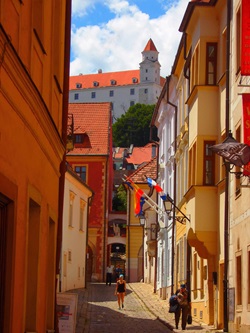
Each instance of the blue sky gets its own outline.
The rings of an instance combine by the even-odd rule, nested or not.
[[[159,53],[159,61],[161,64],[161,75],[165,76],[170,73],[177,50],[181,35],[178,30],[185,11],[188,4],[188,0],[72,0],[72,22],[71,45],[71,62],[70,71],[71,75],[95,73],[101,68],[104,72],[118,71],[132,69],[139,69],[139,64],[142,60],[141,53],[146,45],[149,38],[152,38]]]

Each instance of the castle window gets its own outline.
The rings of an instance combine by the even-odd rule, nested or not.
[[[91,97],[92,99],[96,98],[96,92],[91,92]]]
[[[109,91],[109,96],[112,97],[114,96],[114,91],[112,90]]]
[[[93,82],[93,86],[97,87],[98,85],[99,87],[99,82],[95,81]]]
[[[79,88],[77,89],[82,88],[82,84],[80,83],[76,83],[76,88]]]
[[[130,95],[134,95],[135,94],[135,90],[136,89],[132,88],[130,90]]]
[[[112,80],[110,81],[111,85],[116,85],[116,80]]]
[[[79,95],[80,94],[76,93],[74,95],[74,100],[78,100],[79,99]]]
[[[133,83],[137,83],[138,81],[138,79],[134,77],[132,80]]]

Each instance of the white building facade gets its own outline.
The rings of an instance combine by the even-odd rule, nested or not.
[[[64,205],[63,218],[63,234],[62,247],[61,262],[60,291],[62,292],[79,288],[85,288],[86,284],[86,280],[87,232],[87,224],[90,200],[93,194],[92,190],[85,184],[81,180],[72,170],[68,169],[65,175]]]
[[[70,77],[69,103],[110,102],[112,106],[113,120],[114,121],[127,111],[129,107],[130,107],[137,103],[149,105],[155,104],[161,92],[165,79],[160,76],[160,68],[161,66],[158,60],[158,52],[152,40],[150,38],[142,53],[142,59],[138,70],[129,70],[125,71],[104,73],[100,70],[95,74],[79,75]]]

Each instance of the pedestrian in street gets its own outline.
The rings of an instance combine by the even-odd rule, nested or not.
[[[116,281],[118,281],[119,277],[122,273],[122,268],[121,270],[120,265],[118,265],[115,270],[116,277]]]
[[[106,285],[110,284],[108,285],[111,286],[112,281],[113,267],[110,265],[109,265],[106,270]]]
[[[181,284],[180,289],[177,290],[175,295],[179,304],[179,306],[176,311],[175,314],[175,319],[176,329],[178,329],[178,327],[180,316],[181,314],[181,322],[182,330],[186,330],[187,318],[191,310],[191,302],[190,295],[187,289],[185,284]]]
[[[124,307],[124,299],[126,292],[126,282],[123,278],[123,276],[124,275],[120,274],[119,278],[116,283],[115,295],[117,296],[118,306],[119,306],[119,310],[121,310],[121,305],[123,309]]]

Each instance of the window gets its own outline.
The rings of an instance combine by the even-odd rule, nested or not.
[[[221,72],[222,76],[226,71],[226,63],[225,58],[226,60],[227,46],[227,30],[226,28],[223,32],[222,37],[222,48],[221,61],[222,73]]]
[[[116,80],[112,80],[110,81],[111,85],[116,85]]]
[[[208,148],[212,146],[215,144],[215,141],[205,141],[204,144],[204,171],[203,184],[206,185],[214,185],[214,176],[215,170],[214,172],[215,166],[215,156],[211,149]]]
[[[96,92],[91,92],[91,97],[92,99],[96,98]]]
[[[145,72],[148,73],[148,69],[146,69]]]
[[[135,102],[134,101],[130,101],[130,106],[136,105],[135,104]]]
[[[71,190],[69,193],[69,218],[68,225],[71,227],[73,227],[73,207],[74,203],[75,195]]]
[[[76,144],[80,144],[83,143],[84,135],[82,134],[75,134],[74,137],[74,141]]]
[[[86,182],[86,166],[76,166],[75,169],[75,171],[84,182]]]
[[[109,91],[109,96],[112,97],[114,96],[114,91],[112,90]]]
[[[238,305],[242,305],[242,262],[241,251],[240,251],[236,253],[236,304]]]
[[[72,254],[71,250],[68,250],[68,262],[71,262],[72,260]]]
[[[132,88],[130,90],[130,95],[134,95],[135,94],[135,90],[136,89]]]
[[[85,201],[81,199],[80,202],[80,207],[79,222],[79,230],[81,231],[85,230],[83,229],[84,225],[84,211],[86,203]]]
[[[144,93],[147,94],[148,93],[148,89],[146,89],[148,88],[144,89]]]
[[[151,226],[150,230],[151,228],[151,240],[156,240],[156,237],[157,227],[155,223],[152,223]]]
[[[78,100],[79,99],[79,95],[80,94],[76,93],[74,95],[74,100]]]
[[[189,177],[188,182],[189,180],[189,187],[192,187],[190,186],[195,185],[196,177],[195,179],[196,173],[196,144],[195,142],[192,148],[191,148],[189,152],[189,156],[188,160],[189,166],[188,171],[189,169]]]
[[[198,85],[199,81],[198,83],[199,66],[199,44],[194,51],[191,61],[191,69],[190,86],[192,90],[194,87],[194,86]]]
[[[98,85],[99,87],[99,82],[95,81],[93,82],[93,86],[97,87]]]
[[[138,81],[138,79],[134,77],[133,79],[132,77],[132,82],[135,83],[139,82]]]
[[[79,88],[77,89],[82,88],[82,84],[80,83],[76,83],[76,88]]]
[[[217,62],[217,43],[207,43],[206,48],[206,84],[209,85],[214,85],[216,84],[216,80]]]

